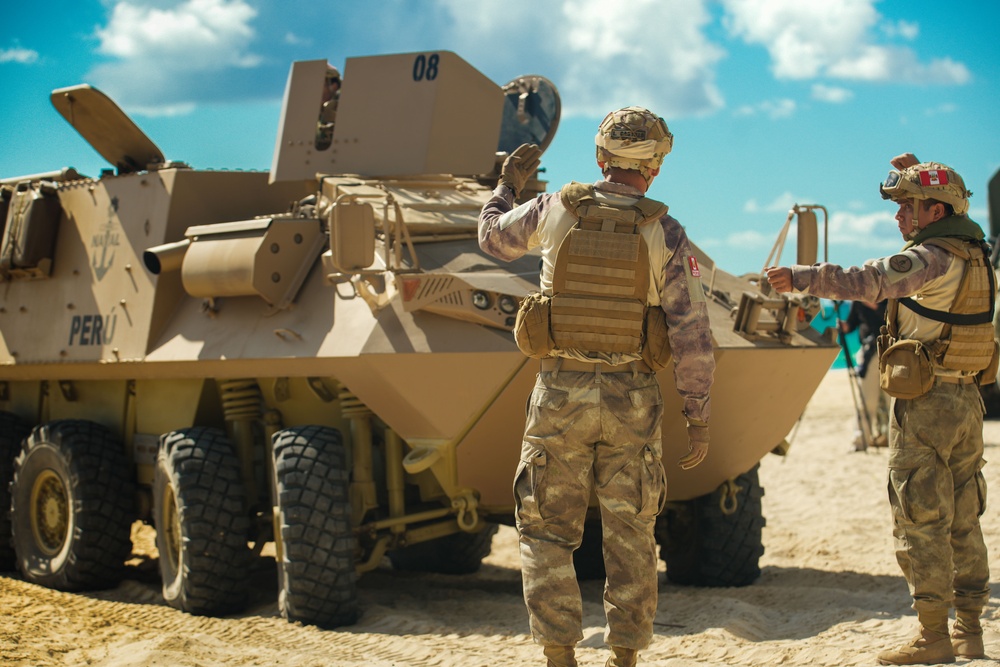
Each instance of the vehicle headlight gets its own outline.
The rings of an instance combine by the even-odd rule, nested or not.
[[[491,307],[491,299],[488,293],[476,290],[472,295],[472,302],[475,307],[481,310],[485,310]]]
[[[518,308],[518,303],[516,299],[509,295],[500,295],[498,302],[499,309],[505,314],[512,314],[516,312]]]

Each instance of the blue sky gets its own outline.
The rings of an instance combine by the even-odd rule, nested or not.
[[[600,177],[593,159],[593,135],[606,111],[637,103],[664,116],[676,140],[650,195],[667,202],[690,236],[730,272],[760,271],[791,204],[822,204],[830,211],[828,259],[846,265],[891,252],[902,245],[892,217],[896,209],[877,195],[892,156],[905,151],[955,167],[973,192],[970,215],[988,229],[986,185],[1000,165],[1000,4],[995,0],[943,3],[926,0],[503,0],[374,0],[367,2],[300,0],[53,0],[41,21],[31,2],[6,3],[0,35],[0,108],[5,138],[0,157],[0,178],[72,166],[91,176],[108,166],[50,106],[50,90],[85,82],[104,90],[121,105],[169,157],[199,168],[266,169],[270,166],[285,80],[291,61],[324,58],[342,68],[345,57],[451,49],[500,85],[522,74],[542,74],[554,82],[562,94],[563,117],[558,134],[542,160],[553,189],[567,180],[593,181]]]

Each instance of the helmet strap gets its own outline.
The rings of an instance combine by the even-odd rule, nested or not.
[[[908,239],[913,240],[922,230],[920,225],[919,216],[922,205],[922,200],[914,198],[913,213],[913,223],[911,232],[907,236]]]

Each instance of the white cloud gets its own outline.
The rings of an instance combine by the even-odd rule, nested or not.
[[[124,0],[114,7],[109,25],[95,32],[100,41],[99,52],[125,59],[149,59],[186,55],[187,66],[199,69],[213,69],[223,65],[249,67],[259,64],[260,58],[247,52],[246,48],[254,33],[247,23],[256,16],[256,11],[242,0],[187,0],[173,10],[163,10]]]
[[[794,114],[797,107],[796,103],[793,99],[781,98],[783,99],[768,100],[760,102],[754,105],[743,105],[734,110],[733,114],[736,116],[753,116],[759,114],[764,114],[773,120],[783,118],[789,117]]]
[[[873,213],[855,213],[839,211],[832,213],[829,220],[829,240],[831,244],[869,247],[876,251],[899,247],[903,242],[899,233],[893,210],[886,210]]]
[[[904,83],[937,84],[964,84],[972,77],[964,64],[953,61],[949,58],[937,59],[925,65],[919,62],[916,55],[911,49],[874,46],[864,46],[855,54],[830,63],[826,68],[826,72],[832,77],[876,82],[887,81],[896,81]]]
[[[715,81],[715,64],[725,56],[724,50],[706,37],[705,28],[712,20],[705,0],[567,0],[544,4],[548,20],[539,20],[538,0],[509,0],[504,3],[478,3],[465,0],[437,0],[454,17],[455,38],[462,42],[460,53],[471,62],[497,60],[496,43],[481,37],[495,32],[500,25],[518,26],[504,37],[506,54],[532,53],[548,61],[546,75],[559,83],[564,115],[603,116],[609,109],[633,104],[648,107],[669,121],[677,117],[710,113],[724,106],[722,95]]]
[[[761,248],[773,245],[773,239],[755,230],[744,230],[739,232],[734,233],[727,237],[726,244],[733,247],[746,248]]]
[[[872,0],[841,0],[837,2],[802,2],[798,0],[722,0],[726,11],[724,23],[732,36],[741,37],[746,43],[765,45],[771,57],[773,72],[778,79],[809,79],[824,75],[840,79],[913,83],[962,84],[969,80],[970,74],[965,65],[946,57],[921,63],[916,53],[910,48],[874,44],[872,34],[880,18]],[[901,21],[889,29],[910,40],[918,33],[918,24]]]
[[[13,62],[21,64],[30,64],[38,61],[39,55],[36,51],[19,47],[14,47],[7,49],[0,49],[0,63]]]
[[[121,0],[113,5],[107,26],[96,28],[95,35],[99,41],[98,51],[116,60],[95,67],[90,75],[98,86],[107,89],[121,102],[134,108],[147,107],[163,114],[163,99],[171,100],[166,113],[177,113],[191,106],[198,96],[198,89],[211,84],[198,82],[206,72],[218,72],[230,69],[250,69],[260,64],[261,58],[249,49],[255,33],[250,23],[258,12],[243,0],[186,0],[169,9],[163,9],[143,0]]]
[[[854,94],[851,90],[839,87],[829,86],[822,84],[814,84],[812,87],[812,98],[821,101],[832,103],[843,103],[853,98]]]
[[[756,199],[751,199],[744,204],[743,211],[749,213],[758,213],[762,212],[769,213],[786,213],[797,203],[804,199],[796,199],[791,192],[786,191],[778,196],[769,203],[762,206],[758,203]]]
[[[899,37],[911,41],[916,39],[919,34],[919,27],[918,23],[901,20],[895,23],[885,23],[881,26],[884,33],[890,37]]]

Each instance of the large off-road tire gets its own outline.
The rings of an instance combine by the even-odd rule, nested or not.
[[[153,514],[164,600],[173,607],[196,615],[220,615],[241,609],[247,602],[246,580],[250,569],[251,555],[248,545],[250,522],[239,460],[224,432],[217,428],[193,427],[161,435],[154,476],[153,493]]]
[[[731,496],[725,483],[712,493],[683,503],[672,503],[657,519],[656,534],[666,566],[668,580],[676,584],[713,587],[745,586],[754,582],[760,575],[759,560],[763,553],[762,530],[766,520],[762,517],[761,499],[764,493],[758,478],[758,466],[734,479],[737,491]]]
[[[580,547],[573,554],[573,560],[576,576],[579,581],[597,580],[606,579],[606,571],[603,554],[603,528],[600,518],[596,519],[588,519],[584,525],[584,530]]]
[[[12,532],[18,567],[27,580],[51,588],[70,591],[106,588],[118,585],[124,573],[124,565],[131,552],[131,525],[134,518],[134,483],[123,447],[103,426],[83,420],[61,420],[34,428],[25,440],[15,463],[12,488]]]
[[[491,524],[476,533],[458,532],[441,538],[412,545],[390,552],[389,557],[394,568],[401,571],[427,572],[446,574],[471,574],[479,571],[483,559],[491,552],[493,536],[497,533],[499,525]]]
[[[16,560],[12,537],[11,512],[11,498],[10,491],[13,478],[14,461],[21,448],[22,441],[30,432],[30,427],[14,414],[7,412],[0,412],[0,571],[10,571],[16,569]]]
[[[273,445],[276,528],[280,537],[277,562],[279,591],[279,609],[286,619],[329,628],[354,624],[360,616],[357,595],[357,575],[355,567],[357,540],[352,528],[346,451],[339,430],[322,426],[300,426],[282,430],[273,436]]]

